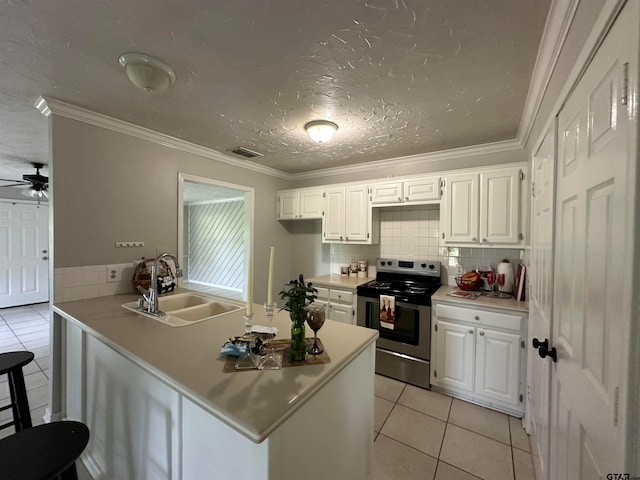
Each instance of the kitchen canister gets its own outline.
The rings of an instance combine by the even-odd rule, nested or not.
[[[349,275],[349,271],[350,267],[347,265],[343,265],[345,266],[340,266],[340,272],[341,276],[345,276],[345,277]]]
[[[497,265],[497,278],[498,288],[500,292],[508,293],[512,293],[514,288],[514,273],[512,265],[507,258]]]
[[[368,261],[366,260],[359,260],[358,263],[358,277],[361,278],[366,278],[368,275]]]

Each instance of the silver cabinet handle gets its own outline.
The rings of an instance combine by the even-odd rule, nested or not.
[[[476,320],[480,320],[479,316],[476,315],[474,318]]]
[[[43,255],[42,260],[48,260],[48,257],[44,256]]]
[[[483,237],[482,242],[486,243],[488,241],[486,240],[488,239],[484,238]]]
[[[399,202],[403,200],[402,199],[401,197],[398,197],[398,200]]]
[[[485,332],[484,331],[480,331],[479,334],[480,336],[484,336],[485,334]]]
[[[473,334],[473,330],[469,330],[468,332],[469,334]]]
[[[405,197],[405,201],[409,201],[409,197],[407,197],[409,196]]]
[[[475,236],[474,238],[473,236],[472,241],[477,243],[478,241],[478,240]]]

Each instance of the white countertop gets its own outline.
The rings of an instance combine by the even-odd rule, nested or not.
[[[232,313],[184,327],[171,327],[156,320],[125,309],[120,305],[137,299],[137,295],[118,295],[56,304],[52,310],[114,349],[172,387],[218,419],[244,435],[255,443],[260,443],[316,392],[377,338],[377,331],[328,320],[318,333],[331,360],[329,364],[283,368],[279,370],[223,373],[224,357],[219,355],[221,346],[230,337],[244,333],[243,311]],[[274,316],[274,324],[279,330],[278,338],[290,338],[290,320],[287,311],[281,311]],[[263,306],[254,304],[254,324],[266,325]],[[187,291],[180,288],[177,293]]]
[[[327,286],[330,288],[340,287],[354,290],[359,286],[375,279],[371,277],[356,277],[342,276],[338,274],[330,274],[328,275],[321,276],[305,279],[305,280],[315,285]]]
[[[501,299],[503,298],[494,298],[482,295],[472,300],[450,296],[446,294],[459,289],[454,286],[443,286],[431,297],[432,301],[456,304],[467,307],[471,307],[475,306],[480,307],[487,307],[497,309],[501,309],[524,312],[528,313],[528,301],[517,301],[513,298]]]

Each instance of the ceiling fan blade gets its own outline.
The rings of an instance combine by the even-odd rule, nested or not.
[[[8,187],[23,186],[27,186],[30,184],[27,182],[18,182],[20,183],[15,183],[4,185],[0,185],[0,187]],[[0,179],[0,181],[5,181],[5,180]],[[11,180],[6,180],[6,181],[10,181]]]

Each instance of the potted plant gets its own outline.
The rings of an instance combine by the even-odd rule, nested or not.
[[[285,301],[284,307],[281,309],[288,311],[292,320],[291,329],[291,348],[290,361],[303,361],[306,356],[305,331],[305,322],[307,311],[307,307],[312,304],[317,297],[317,290],[312,287],[312,283],[305,283],[302,273],[298,279],[291,280],[283,290],[279,294],[281,299]]]

